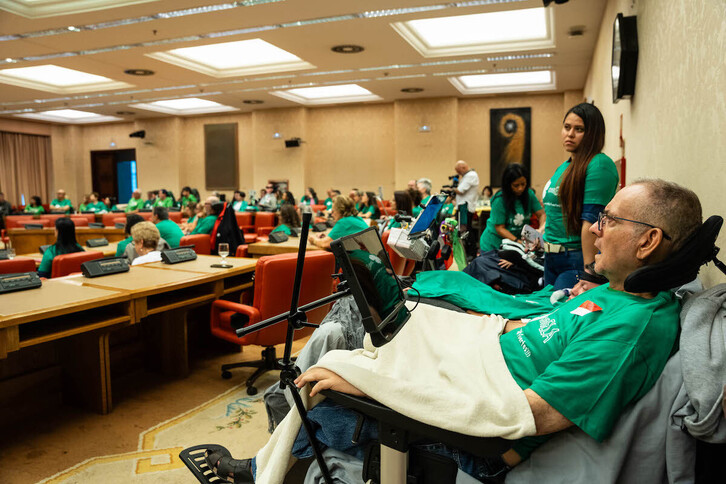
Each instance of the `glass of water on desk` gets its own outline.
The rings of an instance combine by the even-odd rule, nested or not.
[[[7,257],[11,260],[14,259],[15,255],[16,255],[15,250],[15,249],[11,247],[7,247],[6,250]]]
[[[223,265],[227,265],[226,258],[229,254],[229,244],[227,243],[220,243],[218,246],[218,254],[222,257],[221,264]]]

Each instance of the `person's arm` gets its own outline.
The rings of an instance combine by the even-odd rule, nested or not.
[[[356,396],[366,397],[367,395],[362,392],[357,388],[335,373],[329,370],[322,368],[311,368],[299,376],[294,382],[298,388],[302,388],[306,383],[317,382],[311,390],[310,397],[314,396],[322,390],[330,389],[344,393],[350,394]]]
[[[594,245],[597,238],[594,234],[589,231],[592,224],[591,223],[582,219],[581,240],[584,266],[593,262],[598,249]]]
[[[497,233],[501,238],[511,240],[517,242],[520,240],[508,230],[506,229],[506,225],[504,224],[498,224],[494,226]]]
[[[541,209],[535,212],[535,216],[537,217],[539,222],[539,226],[538,230],[540,233],[544,233],[544,231],[546,223],[546,215],[545,210]]]
[[[326,235],[321,233],[316,237],[312,235],[308,235],[308,242],[317,247],[321,248],[325,250],[330,250],[330,245],[333,239]]]
[[[544,435],[553,433],[568,428],[574,424],[550,405],[535,392],[530,389],[525,389],[524,392],[529,404],[535,421],[536,429],[536,435]]]

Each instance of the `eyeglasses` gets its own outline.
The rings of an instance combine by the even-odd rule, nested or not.
[[[671,240],[671,237],[662,229],[651,224],[639,221],[632,220],[614,216],[603,212],[600,212],[598,216],[598,230],[600,231],[602,230],[603,220],[607,219],[624,221],[647,226],[651,228],[660,229],[663,235],[666,240]]]

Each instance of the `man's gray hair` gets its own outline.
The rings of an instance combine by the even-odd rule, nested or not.
[[[431,194],[432,186],[432,182],[430,179],[426,178],[421,178],[417,180],[417,184],[418,184],[422,185],[426,193],[430,195]]]
[[[664,230],[672,239],[672,247],[671,252],[678,250],[690,235],[702,225],[702,208],[697,195],[692,190],[672,182],[658,179],[639,179],[631,184],[645,186],[649,193],[649,202],[640,206],[635,209],[637,220],[649,223]]]

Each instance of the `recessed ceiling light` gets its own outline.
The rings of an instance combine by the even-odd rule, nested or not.
[[[155,72],[151,70],[145,69],[126,69],[128,70],[124,70],[124,73],[129,75],[140,76],[150,76],[155,74]]]
[[[463,94],[478,94],[512,92],[537,91],[555,89],[555,72],[548,70],[543,71],[500,73],[476,75],[467,75],[449,78],[449,81]]]
[[[338,45],[331,48],[333,52],[345,54],[358,53],[364,51],[364,47],[357,45],[347,44],[349,45]]]
[[[337,85],[316,87],[298,88],[281,91],[270,91],[271,94],[299,103],[307,105],[313,105],[381,100],[382,98],[372,93],[368,90],[356,84],[344,84],[342,85]]]
[[[256,99],[246,99],[248,100],[243,100],[243,103],[246,104],[260,104],[264,103],[264,101]]]
[[[6,69],[0,70],[0,82],[13,85],[50,92],[63,94],[114,89],[130,87],[130,84],[116,81],[109,78],[53,65],[42,65],[30,67]]]
[[[225,77],[249,75],[255,74],[310,69],[315,67],[291,53],[260,39],[251,39],[242,41],[222,43],[170,50],[170,51],[146,54],[153,58],[215,77]]]
[[[552,25],[553,14],[551,9],[531,8],[486,13],[406,21],[391,24],[394,29],[418,51],[425,57],[447,56],[548,48],[554,47],[554,37]]]
[[[401,92],[408,93],[418,93],[423,91],[424,89],[422,88],[412,87],[410,88],[405,88],[401,89]]]
[[[119,121],[123,119],[111,116],[106,116],[95,113],[69,109],[63,109],[61,110],[56,110],[34,113],[16,114],[16,116],[25,118],[64,123],[79,124],[93,123],[113,121]]]
[[[129,104],[129,106],[137,108],[175,115],[187,115],[234,111],[239,109],[204,99],[196,98],[181,98],[179,99],[174,99],[157,101],[149,103],[143,103]]]

